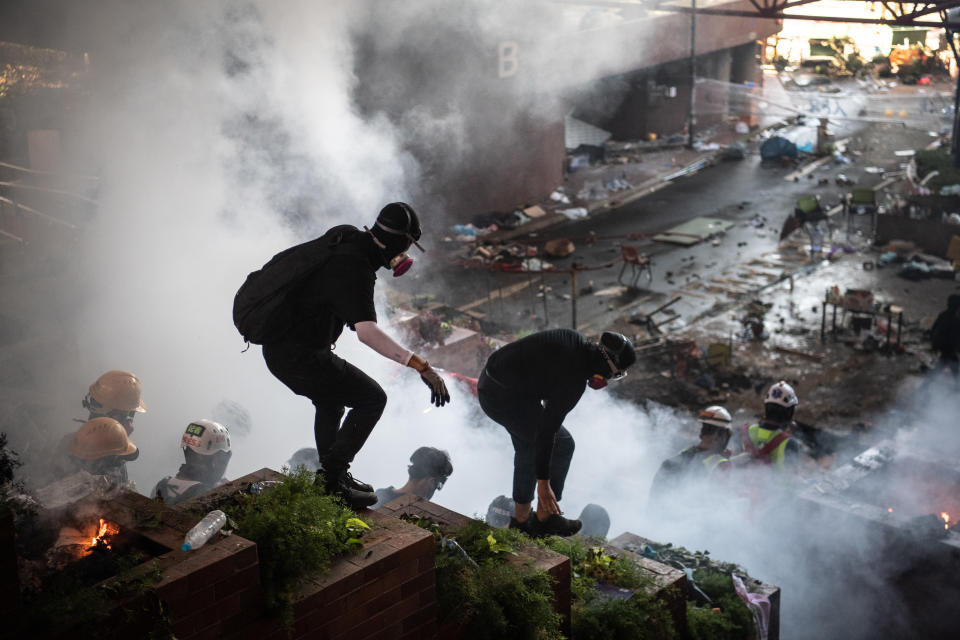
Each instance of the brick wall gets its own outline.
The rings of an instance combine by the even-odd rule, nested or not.
[[[226,578],[246,585],[246,578],[256,578],[257,604],[244,604],[245,587],[237,585],[235,594],[223,593],[231,598],[227,617],[213,609],[222,603],[214,589],[215,603],[206,616],[196,615],[175,629],[180,640],[185,637],[252,638],[319,638],[361,640],[371,639],[430,638],[435,634],[436,618],[434,548],[432,534],[417,527],[378,512],[364,511],[361,516],[371,524],[371,530],[364,537],[361,552],[338,558],[324,575],[305,579],[293,607],[294,619],[291,635],[281,628],[277,620],[262,617],[259,605],[259,569],[254,561],[251,576],[222,578],[222,569],[214,569],[216,586]],[[257,481],[279,479],[280,475],[270,469],[263,469],[231,482],[193,500],[176,505],[180,513],[207,511],[216,507],[219,501]],[[193,580],[199,586],[208,582],[202,577]],[[180,636],[188,631],[196,636]],[[204,619],[207,626],[201,629]]]
[[[570,562],[567,557],[545,548],[532,546],[519,551],[517,556],[511,557],[509,561],[519,564],[524,564],[532,561],[533,567],[546,571],[553,579],[553,594],[552,601],[555,611],[563,617],[561,629],[568,637],[570,632],[570,618],[571,596],[570,588],[571,574]],[[447,533],[455,531],[469,522],[470,518],[423,499],[413,494],[407,494],[378,508],[377,512],[397,518],[404,514],[415,517],[426,518],[436,522],[442,532]],[[437,638],[458,638],[461,632],[458,625],[448,625],[441,628]]]
[[[259,567],[255,543],[238,536],[216,537],[204,546],[188,552],[179,550],[186,532],[197,522],[197,518],[183,512],[169,508],[138,494],[127,493],[104,505],[104,516],[118,523],[122,530],[136,530],[138,535],[169,550],[157,556],[155,561],[161,570],[161,579],[153,587],[179,640],[223,637],[226,629],[239,627],[253,615],[259,615],[261,597]]]
[[[689,638],[686,620],[686,577],[683,572],[640,555],[638,551],[652,541],[628,532],[611,540],[609,547],[614,551],[625,554],[632,559],[646,572],[653,575],[655,588],[670,611],[681,638]],[[770,614],[767,633],[768,640],[780,640],[780,587],[764,583],[748,576],[741,576],[748,591],[768,597],[770,604]]]

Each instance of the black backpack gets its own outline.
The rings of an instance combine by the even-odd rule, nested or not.
[[[247,342],[257,344],[270,343],[279,339],[292,328],[296,320],[287,300],[288,294],[309,275],[324,265],[333,254],[366,255],[354,240],[360,232],[350,225],[341,225],[332,228],[320,237],[285,250],[277,254],[260,269],[249,274],[235,296],[233,308],[233,318],[235,326]]]

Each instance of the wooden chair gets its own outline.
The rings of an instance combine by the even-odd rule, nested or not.
[[[617,280],[623,284],[622,278],[628,265],[632,268],[630,287],[635,289],[641,275],[645,272],[648,278],[648,282],[652,282],[652,264],[649,257],[645,254],[639,252],[637,247],[624,244],[621,247],[621,257],[623,261],[623,266]]]

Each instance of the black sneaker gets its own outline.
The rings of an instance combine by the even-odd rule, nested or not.
[[[345,471],[342,475],[341,481],[354,490],[366,493],[374,493],[374,487],[369,484],[361,482],[355,479],[349,471]]]
[[[321,472],[317,472],[317,479],[316,484],[320,484],[328,494],[342,498],[351,508],[358,509],[369,507],[379,501],[374,491],[364,491],[354,488],[355,485],[366,486],[353,480],[349,473],[344,472],[337,477],[327,478]]]
[[[530,534],[530,527],[531,519],[535,517],[535,516],[530,515],[526,521],[521,522],[510,516],[510,521],[508,527],[510,529],[514,529],[519,530],[525,533]]]
[[[541,521],[534,514],[526,524],[529,526],[529,534],[534,537],[546,537],[554,535],[565,537],[571,536],[575,534],[581,529],[582,525],[581,521],[568,519],[558,514],[551,514],[545,521]]]

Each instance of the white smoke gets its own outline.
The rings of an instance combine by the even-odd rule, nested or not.
[[[405,27],[442,36],[444,26],[490,39],[502,32],[537,36],[551,23],[536,3],[519,23],[492,0],[460,3],[327,2],[192,3],[106,3],[76,27],[94,33],[98,48],[91,56],[97,79],[75,140],[97,150],[102,183],[98,216],[83,234],[78,265],[64,278],[62,324],[71,335],[55,366],[46,351],[32,366],[35,379],[52,383],[69,403],[53,432],[72,432],[86,386],[107,369],[127,369],[141,376],[148,413],[137,417],[133,437],[142,455],[127,467],[141,492],[147,493],[161,477],[175,473],[183,458],[177,443],[188,421],[207,416],[221,399],[235,400],[251,413],[251,434],[235,438],[229,478],[264,467],[280,468],[297,448],[313,445],[313,408],[308,400],[295,396],[268,372],[257,347],[241,355],[242,343],[231,322],[232,297],[246,275],[278,251],[337,223],[369,224],[382,203],[419,196],[432,168],[419,166],[405,145],[443,143],[453,162],[469,162],[472,143],[461,100],[444,109],[411,101],[399,128],[380,112],[359,114],[351,98],[355,91],[403,95],[404,79],[385,74],[382,85],[361,86],[370,79],[354,76],[353,35],[370,23],[393,24],[395,30],[372,34],[379,52],[401,43],[417,49],[422,44],[404,39]],[[572,518],[589,501],[603,505],[611,514],[611,536],[627,530],[649,537],[712,550],[714,557],[742,562],[754,576],[784,586],[784,638],[866,637],[873,607],[888,605],[881,576],[869,573],[856,585],[829,564],[845,552],[868,559],[871,540],[859,528],[833,529],[826,545],[848,538],[840,549],[819,549],[813,523],[790,507],[755,515],[741,502],[720,499],[671,520],[647,514],[649,484],[661,460],[694,442],[694,426],[668,410],[643,411],[606,393],[589,391],[565,423],[578,443],[561,505]],[[352,467],[357,477],[380,487],[405,483],[409,455],[421,445],[449,450],[455,471],[435,501],[465,514],[483,514],[495,495],[510,494],[513,451],[505,432],[482,415],[472,397],[454,384],[450,406],[430,409],[428,391],[415,373],[377,357],[345,330],[336,351],[381,382],[389,396],[386,412]],[[592,69],[611,66],[623,43],[612,39],[607,49],[577,56],[576,77],[593,77]],[[517,93],[528,105],[568,80],[546,72],[535,91]],[[449,94],[471,95],[471,76],[451,67],[443,77],[457,79]],[[557,52],[558,33],[533,59]],[[755,480],[739,475],[740,488]]]

